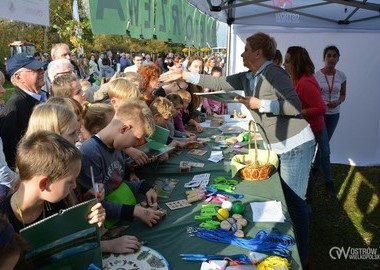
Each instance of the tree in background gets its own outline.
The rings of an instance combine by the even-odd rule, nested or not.
[[[73,18],[72,11],[72,1],[62,0],[50,0],[50,25],[49,27],[5,20],[0,20],[0,55],[1,60],[9,56],[9,43],[16,40],[22,40],[36,44],[36,51],[49,52],[53,44],[61,42],[67,43],[74,52],[79,52],[79,48],[83,47],[85,53],[88,54],[93,50],[100,51],[110,50],[114,51],[137,52],[145,52],[154,55],[163,52],[177,52],[181,53],[183,46],[182,44],[172,44],[167,42],[156,40],[140,40],[131,38],[127,36],[115,35],[93,35],[91,28],[90,22],[82,5],[81,1],[78,1],[80,22],[79,26],[81,30],[81,38],[78,37],[75,30],[79,23]],[[1,61],[0,65],[4,62]]]

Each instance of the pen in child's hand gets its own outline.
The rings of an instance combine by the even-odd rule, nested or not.
[[[98,198],[100,196],[98,184],[95,181],[93,170],[93,168],[94,167],[90,166],[90,170],[92,183],[94,192],[95,193],[95,197]]]

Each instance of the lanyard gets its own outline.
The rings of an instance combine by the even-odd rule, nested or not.
[[[327,83],[329,92],[329,101],[331,101],[331,96],[333,89],[335,78],[335,74],[334,72],[332,82],[331,86],[330,86],[326,73],[324,72],[325,79]]]

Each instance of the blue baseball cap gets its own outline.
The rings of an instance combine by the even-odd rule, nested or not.
[[[15,55],[8,60],[7,63],[6,67],[6,71],[9,76],[11,76],[21,68],[25,68],[31,70],[37,70],[43,67],[45,64],[44,62],[36,60],[35,59],[34,57],[25,53],[21,53]]]

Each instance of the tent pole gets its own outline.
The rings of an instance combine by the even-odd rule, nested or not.
[[[230,58],[231,52],[231,48],[232,30],[232,24],[228,24],[227,41],[227,47],[226,64],[226,73],[225,75],[227,76],[231,74],[231,62]]]

